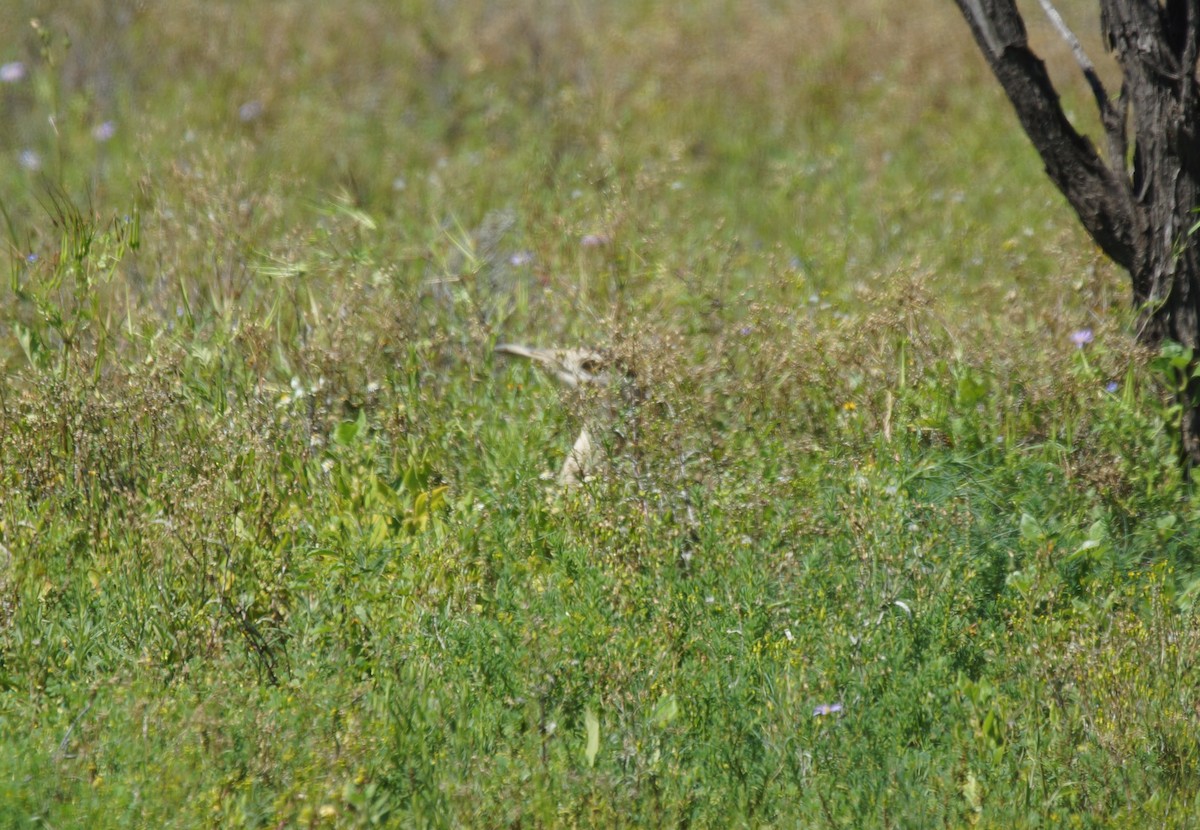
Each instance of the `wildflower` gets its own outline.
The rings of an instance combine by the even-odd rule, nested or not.
[[[856,404],[852,401],[845,401],[842,406],[843,410],[847,412],[852,412],[856,410]]]
[[[1119,384],[1115,381],[1109,381],[1105,387],[1106,392],[1111,394],[1115,394],[1119,389]]]
[[[262,114],[264,110],[263,104],[257,100],[251,100],[241,105],[238,112],[239,118],[242,122],[247,123],[257,120]]]
[[[25,77],[26,71],[24,64],[18,61],[14,61],[0,65],[0,82],[7,83],[15,83],[20,81]]]
[[[739,330],[740,336],[745,336],[749,335],[752,331],[752,326],[744,326]]]
[[[25,169],[31,171],[37,171],[41,169],[42,162],[38,153],[30,149],[26,149],[21,151],[18,157],[19,164]]]
[[[510,266],[519,267],[530,264],[534,258],[532,253],[527,251],[522,251],[512,255],[509,260]]]
[[[1093,332],[1090,328],[1083,328],[1072,333],[1070,337],[1071,341],[1076,347],[1081,349],[1085,346],[1093,342],[1094,337]]]
[[[607,244],[611,241],[607,236],[600,234],[587,234],[581,238],[580,243],[583,247],[588,248],[599,247]]]
[[[116,134],[116,125],[112,120],[105,121],[93,128],[92,133],[93,138],[98,142],[103,143],[108,141]]]
[[[842,712],[843,705],[839,702],[828,704],[821,704],[815,707],[813,711],[813,717],[822,717]]]
[[[26,256],[26,261],[31,264],[37,262],[38,258],[39,258],[37,253],[31,253]]]

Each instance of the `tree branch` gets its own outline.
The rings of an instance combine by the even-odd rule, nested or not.
[[[1094,65],[1087,56],[1080,42],[1065,22],[1057,10],[1049,0],[1039,0],[1040,5],[1053,26],[1060,35],[1069,45],[1096,99],[1097,105],[1102,112],[1110,107],[1108,95],[1095,69]]]
[[[1010,100],[1023,127],[1042,159],[1047,173],[1075,210],[1085,228],[1105,253],[1128,270],[1134,262],[1133,218],[1126,177],[1116,173],[1105,165],[1091,141],[1074,129],[1063,112],[1058,95],[1040,58],[1029,48],[1023,20],[1013,0],[955,0],[993,72]],[[1124,153],[1113,164],[1123,165]]]
[[[1088,57],[1078,39],[1049,0],[1039,0],[1040,5],[1054,27],[1070,47],[1094,96],[1108,143],[1110,169],[1119,175],[1126,176],[1127,135],[1126,131],[1127,101],[1121,96],[1119,109],[1114,106],[1093,64]]]
[[[1186,111],[1196,105],[1193,99],[1195,91],[1195,74],[1198,55],[1198,46],[1200,22],[1198,18],[1198,11],[1196,2],[1188,2],[1186,10],[1186,36],[1181,69],[1182,80],[1181,85],[1181,103]]]
[[[992,28],[991,22],[981,7],[980,0],[965,0],[958,5],[967,17],[972,30],[981,46],[986,46],[985,54],[998,58],[1002,52],[1002,45]]]

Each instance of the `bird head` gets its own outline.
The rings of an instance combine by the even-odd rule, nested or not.
[[[496,353],[528,359],[550,372],[563,384],[573,388],[590,385],[607,386],[612,380],[612,362],[608,355],[596,350],[584,348],[562,349],[540,348],[508,343],[495,346]]]

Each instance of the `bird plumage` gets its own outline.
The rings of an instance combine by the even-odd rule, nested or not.
[[[574,388],[590,384],[607,385],[611,379],[608,359],[602,352],[588,348],[556,349],[531,347],[518,344],[505,343],[497,345],[494,350],[498,353],[528,359],[551,371],[558,380],[568,386]]]
[[[561,383],[570,388],[579,388],[589,386],[609,386],[613,378],[612,361],[602,352],[594,349],[584,348],[561,349],[532,347],[519,344],[506,343],[495,346],[496,353],[527,359],[547,370]],[[600,456],[586,425],[580,433],[565,460],[558,476],[560,486],[569,488],[580,485],[595,468]]]

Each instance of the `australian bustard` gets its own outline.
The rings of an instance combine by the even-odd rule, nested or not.
[[[528,359],[549,372],[561,383],[571,388],[579,388],[589,386],[610,387],[619,373],[610,357],[599,351],[585,348],[561,349],[531,347],[517,344],[501,344],[494,347],[497,353]],[[599,459],[599,452],[589,428],[585,424],[565,460],[558,476],[558,485],[569,488],[577,486],[593,473]]]

